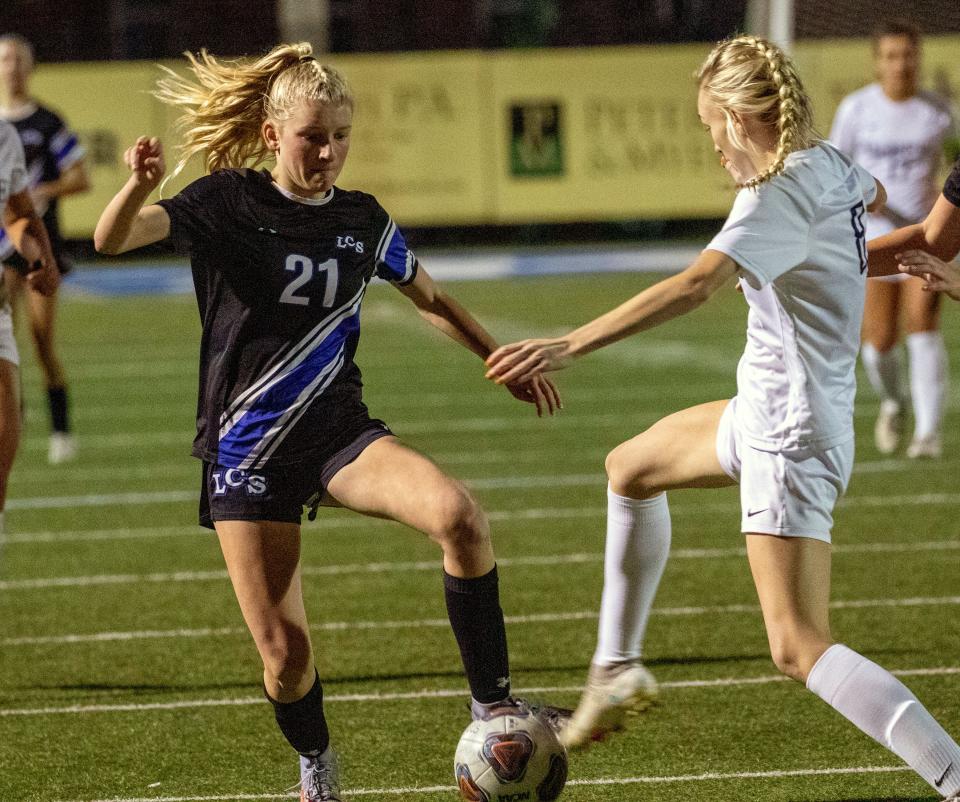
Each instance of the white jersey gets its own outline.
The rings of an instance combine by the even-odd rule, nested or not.
[[[0,210],[5,208],[9,195],[19,193],[28,187],[28,181],[23,148],[19,137],[15,128],[7,122],[0,121]]]
[[[947,101],[935,93],[922,91],[903,101],[890,100],[879,84],[871,84],[845,97],[837,109],[830,135],[831,142],[866,169],[884,185],[888,198],[886,206],[893,215],[868,215],[868,239],[884,234],[898,227],[923,220],[934,204],[939,193],[938,173],[943,165],[945,140],[956,135],[956,124]]]
[[[730,256],[741,268],[741,286],[749,306],[746,348],[738,366],[736,421],[747,444],[761,450],[783,452],[828,448],[852,439],[856,357],[859,349],[867,267],[863,219],[865,207],[876,195],[876,183],[870,174],[827,142],[789,155],[783,172],[754,190],[740,189],[724,227],[707,247]]]

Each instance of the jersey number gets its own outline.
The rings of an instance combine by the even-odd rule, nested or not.
[[[864,203],[861,201],[850,209],[851,217],[851,223],[855,236],[856,244],[860,265],[860,274],[866,272],[868,266],[865,236],[865,228],[863,222],[863,216],[865,212]]]
[[[338,279],[338,263],[336,259],[329,259],[319,264],[315,265],[311,259],[305,256],[291,254],[286,258],[285,270],[296,273],[294,277],[285,288],[280,298],[280,302],[298,305],[309,305],[310,297],[295,294],[296,292],[313,278],[315,273],[326,273],[326,282],[322,302],[323,307],[328,308],[333,305],[336,294]]]

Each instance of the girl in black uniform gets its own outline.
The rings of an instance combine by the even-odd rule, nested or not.
[[[193,453],[204,462],[199,521],[216,530],[241,609],[264,663],[264,686],[282,732],[301,756],[302,801],[340,800],[335,757],[330,745],[301,589],[300,526],[302,507],[326,501],[370,515],[392,519],[427,533],[442,546],[446,603],[472,692],[474,716],[511,703],[506,641],[493,552],[485,516],[466,489],[423,456],[403,445],[382,421],[371,419],[361,399],[360,373],[353,361],[359,335],[359,306],[374,274],[395,284],[429,322],[483,358],[497,348],[494,340],[458,303],[441,291],[407,248],[401,233],[373,196],[335,187],[350,145],[353,100],[340,74],[313,59],[309,44],[281,45],[253,63],[221,62],[206,53],[189,58],[196,83],[172,75],[159,83],[158,97],[185,109],[183,160],[202,153],[209,173],[169,200],[143,206],[166,172],[160,141],[142,137],[124,154],[132,176],[103,212],[94,235],[98,251],[117,254],[170,237],[177,249],[190,255],[202,326],[198,427]],[[528,383],[508,388],[515,397],[551,414],[560,404],[555,387],[539,375]],[[242,168],[270,156],[277,160],[271,172]]]

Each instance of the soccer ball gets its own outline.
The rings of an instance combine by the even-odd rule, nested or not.
[[[567,754],[551,727],[530,711],[517,710],[470,723],[461,737],[455,755],[455,775],[461,797],[469,802],[551,802],[559,797],[567,778]]]

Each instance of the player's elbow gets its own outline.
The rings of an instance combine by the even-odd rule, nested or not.
[[[94,247],[97,253],[107,255],[118,255],[124,251],[121,243],[112,240],[107,236],[99,232],[95,232],[94,237]]]

